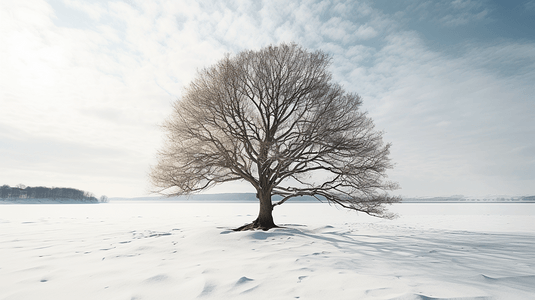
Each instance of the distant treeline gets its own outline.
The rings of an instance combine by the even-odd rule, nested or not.
[[[402,202],[411,203],[411,202],[432,203],[449,203],[447,202],[456,203],[464,203],[462,202],[471,203],[481,202],[484,203],[492,202],[501,203],[506,203],[510,202],[512,203],[535,202],[535,196],[495,196],[479,197],[475,198],[471,197],[467,197],[460,195],[454,195],[456,196],[442,197],[433,197],[411,198],[403,198]]]
[[[121,198],[119,197],[111,198],[111,201],[153,201],[204,202],[257,202],[256,193],[222,193],[220,194],[195,194],[186,196],[170,197],[155,196],[151,197]],[[426,197],[416,198],[402,197],[404,203],[493,203],[535,203],[535,195],[531,196],[498,196],[476,197],[467,197],[460,195],[454,195],[447,197]],[[317,202],[327,202],[324,198],[320,197],[318,199],[311,196],[303,196],[290,199],[288,203]],[[275,194],[272,198],[273,203],[279,201],[283,198]]]
[[[99,202],[99,199],[96,198],[94,194],[73,188],[68,188],[54,187],[50,188],[41,186],[37,187],[27,187],[21,184],[15,187],[12,187],[8,185],[4,185],[0,187],[0,198],[3,199],[15,200],[20,199],[42,199],[65,200],[77,200],[83,202]],[[101,202],[107,202],[107,196],[101,196]]]

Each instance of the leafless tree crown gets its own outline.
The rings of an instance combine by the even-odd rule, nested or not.
[[[184,96],[174,104],[172,114],[163,125],[167,136],[166,143],[159,153],[157,165],[152,168],[151,179],[158,191],[170,195],[194,193],[220,183],[244,179],[255,187],[257,191],[282,196],[282,200],[272,205],[278,205],[293,197],[308,195],[375,216],[392,217],[382,205],[399,201],[398,197],[388,196],[387,191],[397,189],[397,184],[386,181],[386,170],[393,167],[388,157],[390,144],[383,144],[381,132],[374,129],[373,121],[359,109],[362,102],[359,95],[345,92],[340,85],[333,83],[329,69],[331,57],[322,51],[310,52],[295,44],[283,44],[254,51],[245,51],[233,56],[227,55],[214,66],[199,71],[197,76],[185,90]]]

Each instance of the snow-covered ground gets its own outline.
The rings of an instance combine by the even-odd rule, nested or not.
[[[285,204],[275,209],[275,222],[286,227],[265,232],[230,232],[230,228],[237,227],[255,219],[258,207],[254,203],[201,203],[122,202],[109,204],[19,205],[0,205],[0,299],[257,299],[535,299],[535,204],[399,204],[390,208],[401,216],[393,221],[377,219],[318,203]]]

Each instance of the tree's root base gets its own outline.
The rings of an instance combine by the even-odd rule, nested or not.
[[[273,228],[280,228],[280,227],[274,224],[271,226],[262,226],[255,221],[249,224],[244,225],[235,229],[231,229],[234,231],[240,231],[257,230],[261,230],[266,231]]]

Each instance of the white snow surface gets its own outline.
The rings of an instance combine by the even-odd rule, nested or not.
[[[401,216],[394,220],[384,220],[318,203],[287,203],[274,209],[275,223],[285,227],[266,231],[234,232],[230,229],[254,220],[259,205],[250,203],[201,203],[121,202],[105,204],[16,204],[0,206],[0,300],[27,299],[289,299],[535,299],[535,204],[397,204],[390,208]]]

